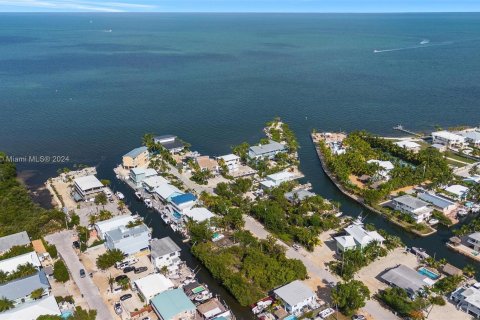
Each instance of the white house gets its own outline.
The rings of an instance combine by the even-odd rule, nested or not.
[[[418,223],[424,222],[430,218],[433,209],[429,207],[427,202],[409,195],[404,195],[391,200],[395,210],[401,211],[409,215]]]
[[[464,137],[466,141],[467,142],[476,147],[479,147],[480,145],[480,132],[478,128],[476,128],[472,130],[465,130],[457,133],[460,135]]]
[[[134,168],[130,170],[129,177],[130,181],[134,184],[135,187],[139,188],[142,186],[142,182],[146,179],[152,177],[157,176],[158,174],[156,170],[151,168]]]
[[[464,145],[466,141],[465,137],[462,136],[448,131],[443,130],[443,131],[432,132],[432,143],[435,144],[440,144],[444,145],[448,147],[453,146],[460,147]]]
[[[240,165],[240,157],[234,154],[230,154],[226,155],[217,157],[217,161],[223,160],[224,163],[227,167],[229,172],[234,172],[238,170]]]
[[[32,275],[25,277],[16,279],[7,283],[0,285],[0,297],[3,297],[14,302],[15,305],[19,305],[29,301],[32,301],[31,297],[31,293],[35,290],[39,289],[43,289],[42,296],[48,296],[50,293],[50,285],[46,275],[43,270],[39,270],[38,272]]]
[[[470,247],[476,251],[479,251],[480,249],[480,232],[475,232],[473,233],[468,235],[466,241],[469,247]]]
[[[480,175],[473,175],[464,179],[462,180],[466,182],[476,183],[480,183]]]
[[[88,176],[81,177],[74,179],[74,187],[75,193],[79,196],[73,198],[80,200],[84,200],[91,196],[100,192],[103,190],[104,186],[93,174]]]
[[[268,144],[253,146],[252,145],[249,149],[248,155],[250,159],[273,159],[277,154],[282,152],[286,152],[286,148],[283,144],[270,140]]]
[[[142,182],[142,186],[147,192],[152,193],[158,187],[164,184],[168,184],[168,180],[161,176],[159,176],[155,175],[157,176],[152,176],[144,179]]]
[[[168,184],[163,184],[155,188],[154,192],[163,202],[167,202],[173,197],[183,194],[183,192],[176,187],[172,185]]]
[[[106,247],[110,250],[117,249],[121,250],[125,255],[130,255],[135,254],[141,251],[148,250],[151,237],[151,232],[149,228],[144,224],[140,224],[140,225],[132,227],[121,226],[115,229],[105,232],[105,243]]]
[[[411,151],[415,153],[417,153],[420,151],[421,147],[421,145],[413,141],[409,140],[402,140],[394,143],[396,145],[409,151]]]
[[[476,318],[480,318],[480,290],[474,286],[462,286],[454,291],[450,296],[450,299],[455,303],[456,307],[462,310],[468,314],[473,316]]]
[[[16,270],[17,270],[18,266],[23,265],[30,264],[37,268],[41,267],[41,264],[36,252],[32,251],[32,252],[27,253],[16,256],[8,259],[2,260],[0,262],[0,271],[2,271],[8,273],[12,272]]]
[[[154,137],[154,142],[160,144],[172,154],[181,152],[184,148],[184,144],[183,143],[177,136],[171,135],[161,135],[163,136],[158,136]]]
[[[174,288],[174,285],[172,281],[161,274],[157,273],[154,273],[134,281],[135,286],[140,294],[144,299],[147,304],[149,304],[152,298],[161,293],[167,290]]]
[[[417,197],[427,202],[431,203],[434,207],[436,209],[446,215],[448,215],[454,211],[458,207],[457,203],[453,202],[434,193],[426,192],[421,192],[417,194]]]
[[[447,192],[452,195],[453,198],[457,200],[462,200],[466,199],[467,196],[469,191],[469,188],[461,185],[452,185],[445,188],[443,189]]]
[[[376,231],[368,231],[364,229],[361,225],[353,224],[344,229],[347,235],[336,237],[335,238],[337,245],[337,252],[343,252],[347,250],[354,249],[362,249],[373,241],[378,241],[381,245],[385,239]]]
[[[287,312],[293,314],[300,313],[303,308],[310,305],[316,305],[316,300],[317,296],[311,289],[302,282],[298,280],[292,282],[273,291],[277,297],[277,298],[281,300]]]
[[[181,248],[169,237],[165,237],[161,239],[152,239],[150,243],[151,258],[151,262],[157,270],[161,270],[165,266],[171,271],[176,270],[181,262],[180,258],[180,254]]]
[[[269,189],[274,188],[280,186],[280,184],[285,182],[294,180],[299,177],[294,173],[286,171],[276,173],[266,176],[266,179],[260,182],[260,186],[264,189]]]
[[[99,221],[95,223],[95,228],[97,232],[97,234],[100,239],[104,239],[105,237],[105,233],[112,230],[116,229],[122,226],[124,226],[130,223],[135,221],[134,217],[130,215],[122,215],[120,216],[116,216],[110,219],[102,221]]]
[[[17,233],[5,236],[0,238],[0,254],[2,254],[8,251],[14,246],[25,246],[30,244],[31,242],[29,237],[26,231],[22,231]]]
[[[379,166],[379,171],[378,169],[377,173],[381,178],[385,180],[389,180],[390,178],[390,171],[394,169],[394,165],[389,161],[384,161],[372,159],[367,161],[368,164],[375,164]]]
[[[202,222],[210,219],[216,216],[215,215],[214,213],[203,207],[197,207],[195,208],[188,208],[184,210],[183,211],[183,216],[191,219],[197,222]]]
[[[12,309],[0,313],[0,320],[10,320],[14,319],[21,320],[36,320],[39,316],[44,315],[60,316],[61,313],[55,298],[53,295],[41,299],[23,303],[24,304],[19,305]]]
[[[182,212],[186,209],[189,209],[193,207],[197,201],[197,199],[194,195],[190,193],[185,193],[187,194],[176,195],[178,196],[171,197],[169,201],[172,206],[176,212],[180,213],[184,213]]]

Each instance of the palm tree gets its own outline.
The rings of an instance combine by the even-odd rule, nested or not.
[[[164,275],[165,277],[168,273],[168,267],[166,266],[162,266],[161,270],[160,268],[160,273]]]
[[[110,287],[110,291],[113,291],[113,285],[115,282],[115,280],[111,275],[110,273],[107,280],[108,280],[108,283]]]
[[[471,265],[466,265],[463,269],[464,274],[469,278],[473,278],[476,272],[474,267]]]
[[[94,225],[98,220],[98,217],[95,215],[90,215],[89,218],[89,223],[90,225]]]
[[[14,302],[4,297],[3,296],[0,300],[0,312],[2,312],[10,309],[14,307]]]

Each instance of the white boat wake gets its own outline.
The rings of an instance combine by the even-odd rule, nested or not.
[[[449,45],[454,43],[453,41],[449,41],[438,43],[429,43],[429,41],[428,40],[424,40],[418,45],[406,47],[388,49],[376,50],[373,51],[373,53],[380,53],[397,51],[408,50],[423,48],[431,47],[436,46],[440,46]]]

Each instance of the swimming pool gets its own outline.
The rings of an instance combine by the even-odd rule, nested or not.
[[[175,210],[173,214],[174,218],[176,218],[177,220],[181,219],[181,214],[176,211]]]
[[[297,320],[297,317],[293,315],[290,315],[285,318],[283,319],[286,320]]]
[[[62,313],[61,316],[63,319],[66,319],[74,315],[73,314],[71,311],[66,311]]]
[[[436,280],[441,276],[437,274],[424,267],[423,267],[419,269],[418,268],[418,273],[426,276],[433,280]]]

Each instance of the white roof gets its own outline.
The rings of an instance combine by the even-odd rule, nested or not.
[[[234,154],[229,154],[225,155],[217,157],[218,159],[222,159],[226,162],[232,161],[236,160],[235,161],[240,159],[241,158]]]
[[[268,180],[264,180],[260,182],[260,184],[267,188],[272,188],[276,186],[276,184],[272,181]]]
[[[89,189],[94,189],[103,187],[103,185],[94,175],[90,175],[88,176],[81,177],[74,179],[75,184],[82,190],[85,191],[91,190]]]
[[[357,244],[356,243],[353,237],[349,235],[345,236],[341,236],[333,238],[344,248],[347,248],[356,247]]]
[[[355,241],[363,246],[366,245],[375,240],[381,242],[385,240],[378,232],[374,231],[367,231],[361,226],[353,224],[344,229],[349,235],[353,237]]]
[[[462,292],[462,294],[464,297],[465,301],[474,306],[477,308],[480,308],[480,290],[472,286],[466,289]]]
[[[279,297],[289,305],[294,306],[312,297],[316,297],[316,294],[307,286],[303,282],[296,280],[288,284],[275,290],[274,289],[275,294]]]
[[[469,191],[469,188],[466,187],[461,185],[451,185],[444,189],[446,191],[456,195],[460,197],[465,196],[463,195]]]
[[[158,294],[163,292],[174,287],[174,283],[163,275],[158,273],[154,273],[146,276],[140,279],[134,281],[135,285],[145,298],[149,300]]]
[[[205,208],[201,207],[197,208],[185,209],[183,212],[184,215],[192,219],[197,222],[202,222],[211,218],[215,216],[212,212]]]
[[[458,132],[460,133],[458,134],[468,139],[473,141],[474,143],[478,143],[480,140],[480,132],[475,130],[472,130],[468,131]]]
[[[464,181],[469,181],[477,183],[480,183],[480,175],[474,175],[472,176],[471,176],[467,178],[464,179]]]
[[[95,224],[99,232],[103,233],[103,234],[114,229],[118,228],[118,227],[127,225],[129,222],[133,222],[135,219],[133,216],[129,215],[120,215],[122,216],[117,216],[107,220],[101,221],[100,221]]]
[[[390,161],[385,161],[377,160],[371,159],[373,160],[368,160],[367,163],[375,163],[379,165],[382,168],[386,170],[391,170],[395,167],[394,166]]]
[[[463,141],[466,139],[462,136],[448,131],[443,130],[443,131],[432,132],[432,136],[435,136],[440,137],[446,140],[453,141]]]
[[[1,260],[0,263],[0,270],[4,272],[11,272],[16,270],[19,265],[24,265],[28,263],[29,263],[36,267],[40,267],[42,265],[41,264],[36,253],[37,252],[32,251],[32,252],[13,257],[5,260]]]
[[[169,182],[164,177],[160,176],[152,176],[143,180],[142,182],[150,188],[155,188],[163,184],[167,184]]]
[[[404,140],[396,142],[395,143],[396,145],[400,147],[408,149],[413,149],[418,148],[421,146],[417,143],[409,140]]]
[[[37,319],[41,315],[62,315],[57,304],[54,295],[47,296],[48,297],[21,304],[10,310],[0,313],[0,320],[10,320],[14,319],[29,320],[33,320]]]
[[[134,168],[130,170],[136,175],[143,174],[145,174],[145,177],[149,177],[158,175],[157,171],[155,169],[151,168],[145,168],[137,167],[139,168]]]
[[[291,172],[286,171],[282,171],[282,172],[275,173],[267,176],[268,179],[271,180],[275,181],[286,180],[290,180],[295,178],[295,174]]]
[[[180,194],[184,193],[182,192],[177,188],[176,187],[169,184],[163,184],[155,188],[154,192],[158,194],[162,199],[167,199],[173,195],[174,194]]]

